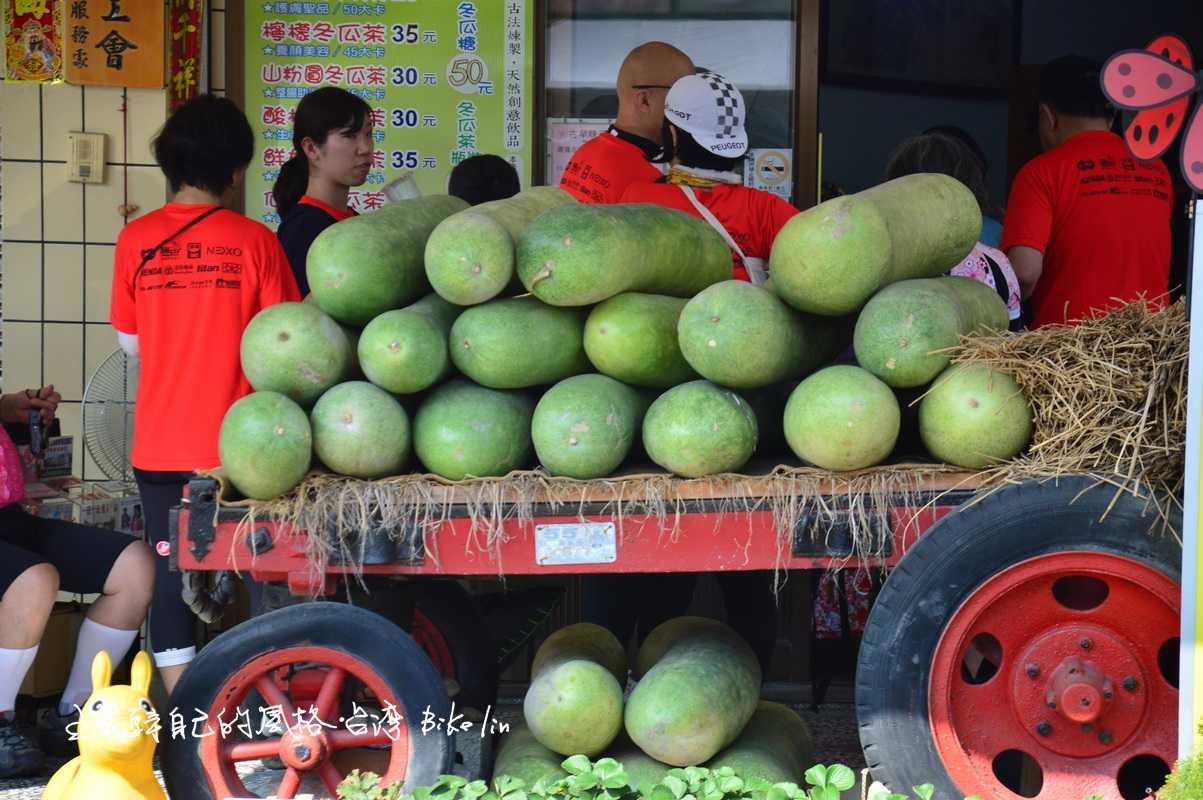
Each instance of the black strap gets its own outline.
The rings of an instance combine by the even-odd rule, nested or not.
[[[995,260],[991,258],[988,254],[982,254],[990,269],[993,278],[996,291],[1009,309],[1010,290],[1005,277],[1000,267]]]
[[[136,284],[142,270],[158,253],[165,245],[186,231],[222,209],[220,205],[203,212],[175,231],[152,248],[142,250],[142,259],[133,276],[131,284]]]

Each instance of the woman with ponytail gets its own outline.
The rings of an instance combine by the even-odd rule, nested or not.
[[[296,154],[283,165],[272,191],[281,221],[277,234],[283,246],[302,295],[309,293],[305,267],[308,248],[321,231],[338,221],[349,218],[355,214],[347,205],[350,188],[364,183],[372,167],[374,146],[371,107],[362,99],[338,87],[324,87],[305,96],[297,106],[292,139]]]

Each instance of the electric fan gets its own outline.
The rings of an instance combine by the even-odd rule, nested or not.
[[[134,408],[137,387],[139,360],[129,359],[123,350],[117,349],[109,355],[91,375],[84,392],[82,406],[82,422],[85,450],[108,480],[132,481],[130,457],[133,442]]]

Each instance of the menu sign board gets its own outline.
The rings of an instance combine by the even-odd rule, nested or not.
[[[386,2],[249,2],[246,11],[246,107],[257,134],[256,154],[246,181],[247,214],[272,226],[280,222],[270,192],[280,167],[293,153],[291,125],[296,106],[304,95],[323,86],[339,86],[364,98],[372,106],[375,142],[374,167],[364,185],[351,189],[350,206],[363,213],[387,203],[384,186],[411,171],[422,194],[444,193],[451,168],[479,152],[500,155],[515,165],[524,186],[530,183],[532,127],[534,0],[390,0]]]

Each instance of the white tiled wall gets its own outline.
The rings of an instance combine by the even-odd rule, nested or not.
[[[124,204],[139,206],[131,219],[160,207],[167,197],[167,185],[153,158],[149,144],[166,117],[167,91],[6,83],[0,80],[0,273],[3,289],[0,362],[3,392],[53,383],[65,399],[60,415],[64,434],[76,436],[75,473],[88,480],[104,477],[90,460],[85,463],[81,427],[81,401],[89,375],[118,346],[107,317],[114,245],[125,220],[117,210]],[[79,130],[106,134],[105,183],[83,185],[66,181],[67,133]],[[225,1],[211,0],[209,16],[209,87],[217,93],[225,94]]]

